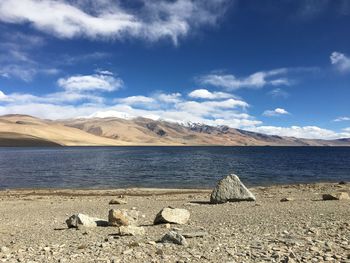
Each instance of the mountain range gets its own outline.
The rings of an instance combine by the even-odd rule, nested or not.
[[[140,117],[132,119],[110,118],[85,118],[61,120],[49,120],[36,118],[31,116],[14,114],[15,115],[8,115],[0,116],[0,146],[129,146],[147,145],[164,146],[191,146],[212,145],[235,146],[350,146],[350,138],[331,140],[307,139],[269,135],[231,128],[226,126],[212,126],[190,123],[186,125],[158,120],[158,121]]]

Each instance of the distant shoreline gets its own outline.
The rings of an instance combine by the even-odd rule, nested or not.
[[[124,147],[122,148],[133,147],[239,147],[246,148],[244,147],[255,148],[253,147],[261,148],[268,147],[279,148],[283,147],[298,148],[346,148],[350,147],[350,145],[213,145],[215,144],[207,145],[169,145],[147,144],[136,144],[134,145],[71,145],[73,146],[65,145],[18,145],[4,146],[0,145],[0,149],[3,148],[48,148],[52,149],[57,148],[102,148],[100,147],[107,148],[119,148]]]

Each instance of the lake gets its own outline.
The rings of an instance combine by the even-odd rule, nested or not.
[[[204,188],[213,187],[218,179],[231,173],[236,173],[246,185],[250,186],[297,183],[350,181],[350,147],[68,147],[46,148],[0,148],[0,189],[23,188],[95,188],[148,187],[181,188]]]

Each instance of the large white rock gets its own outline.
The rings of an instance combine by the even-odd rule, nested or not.
[[[240,180],[238,176],[234,174],[232,174],[228,176],[219,181],[217,185],[214,189],[211,195],[210,202],[213,203],[238,202],[236,201],[255,201],[256,199],[254,195],[246,188]]]
[[[168,208],[163,208],[156,216],[154,220],[154,224],[168,223],[181,224],[186,224],[188,221],[190,217],[190,213],[187,209],[174,208],[166,207]]]
[[[73,215],[66,220],[66,223],[69,228],[79,228],[79,226],[89,227],[106,226],[108,225],[108,222],[105,220],[88,216],[88,215],[83,214],[79,213]]]

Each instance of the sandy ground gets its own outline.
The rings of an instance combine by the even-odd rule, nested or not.
[[[350,262],[350,200],[334,201],[321,201],[322,194],[342,191],[350,192],[350,184],[334,184],[323,184],[259,187],[251,189],[258,201],[212,205],[208,203],[210,191],[145,189],[107,190],[22,190],[0,191],[0,262],[218,262]],[[85,229],[68,229],[64,221],[71,215],[78,212],[106,219],[110,208],[133,208],[139,210],[144,217],[139,218],[140,224],[144,226],[147,233],[143,236],[118,236],[115,227],[100,227]],[[190,246],[154,243],[170,230],[163,225],[153,225],[153,220],[158,211],[167,206],[189,209],[191,216],[189,223],[185,225],[171,225],[178,232],[204,231],[209,234],[203,237],[186,238]],[[124,205],[109,205],[109,201],[120,194],[124,195],[128,203]],[[279,201],[286,196],[295,199],[288,202]]]

